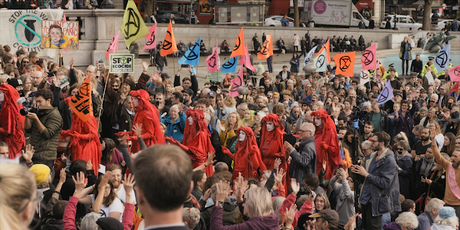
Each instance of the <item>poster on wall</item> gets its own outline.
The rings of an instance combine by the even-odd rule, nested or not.
[[[212,8],[209,4],[208,0],[199,0],[200,14],[201,15],[211,15],[212,13]]]
[[[79,33],[79,25],[77,21],[53,21],[43,20],[41,28],[42,35],[41,46],[46,49],[79,49],[79,41],[78,37]]]

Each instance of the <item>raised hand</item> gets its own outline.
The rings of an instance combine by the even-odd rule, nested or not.
[[[280,158],[276,158],[274,164],[274,169],[278,170],[277,171],[278,173],[279,167],[280,166],[282,162]]]
[[[127,174],[124,175],[124,180],[122,181],[124,189],[126,193],[132,193],[134,184],[135,184],[134,177],[133,173],[132,175],[131,173],[128,177]]]
[[[65,168],[64,168],[60,170],[60,176],[59,183],[63,184],[64,182],[65,184],[66,178],[66,173]]]
[[[80,194],[86,186],[87,183],[86,180],[85,176],[83,172],[78,172],[77,171],[76,176],[72,176],[72,178],[75,184],[75,192],[74,194],[78,191]]]
[[[283,168],[281,168],[275,175],[275,181],[277,185],[281,185],[282,183],[282,181],[284,177],[287,174],[285,173]]]
[[[296,212],[297,212],[296,205],[294,204],[292,204],[289,209],[287,208],[286,207],[285,218],[285,223],[286,229],[291,229],[293,221],[294,221]]]
[[[86,170],[92,170],[93,169],[93,165],[91,161],[91,159],[89,159],[86,165]]]
[[[23,157],[26,162],[26,163],[30,163],[32,162],[32,158],[34,154],[35,151],[33,146],[31,144],[27,144],[29,145],[26,145],[25,150],[26,151],[22,150]]]
[[[228,195],[230,190],[230,183],[225,181],[220,180],[216,185],[217,185],[217,189],[216,202],[220,202],[218,201],[224,202]]]
[[[135,133],[137,137],[141,137],[143,129],[142,128],[142,123],[138,123],[140,124],[134,124],[132,129]]]
[[[300,190],[300,185],[296,180],[295,178],[291,178],[291,185],[292,191],[292,195],[296,196],[297,194]]]

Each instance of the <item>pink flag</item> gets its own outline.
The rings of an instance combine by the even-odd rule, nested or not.
[[[244,82],[243,71],[243,67],[241,67],[237,76],[237,77],[231,80],[230,85],[229,95],[233,97],[235,97],[239,96],[238,89],[240,87],[245,85]]]
[[[372,70],[377,68],[377,60],[376,47],[376,43],[375,43],[369,47],[362,52],[362,54],[361,63],[363,67],[362,70]]]
[[[148,49],[154,49],[156,46],[156,33],[157,23],[155,23],[149,30],[149,34],[148,34],[144,37],[148,39],[148,40],[146,44],[143,48],[143,50]]]
[[[449,70],[449,76],[452,82],[455,82],[460,81],[460,65],[454,67]]]
[[[206,65],[208,69],[209,72],[212,73],[219,69],[220,65],[220,62],[218,52],[218,42],[216,38],[216,47],[211,55],[207,57],[206,61]]]
[[[120,31],[118,31],[114,37],[113,37],[111,42],[109,46],[105,55],[106,58],[109,59],[110,59],[110,54],[111,54],[118,50],[118,46],[119,38]]]
[[[247,45],[246,43],[245,45],[246,52],[245,56],[245,60],[244,64],[246,68],[250,69],[251,71],[256,72],[257,70],[251,63],[248,50]]]

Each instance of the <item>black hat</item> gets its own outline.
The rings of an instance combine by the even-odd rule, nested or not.
[[[338,227],[339,218],[338,214],[335,210],[329,209],[324,209],[319,212],[309,216],[311,218],[316,218],[320,217],[327,221],[331,225],[337,226]]]
[[[22,86],[23,84],[21,80],[22,79],[13,78],[11,78],[7,80],[7,83],[15,88],[18,86]]]
[[[392,64],[389,64],[389,67],[394,67],[394,63],[390,63]]]
[[[311,214],[312,213],[304,213],[300,215],[298,219],[298,226],[299,230],[307,230],[303,227],[303,223],[304,224],[309,220],[313,220],[313,218],[309,217]]]
[[[282,78],[279,74],[278,76],[277,74],[276,79],[282,79]]]
[[[449,120],[450,122],[454,122],[455,123],[460,121],[460,113],[458,111],[454,111],[456,112],[451,113]]]
[[[434,60],[434,58],[435,57],[431,56],[427,58],[430,60]]]
[[[106,217],[102,218],[99,218],[96,222],[102,230],[123,230],[124,228],[120,221],[112,217]]]
[[[188,88],[186,89],[185,89],[180,92],[185,93],[186,93],[191,96],[194,96],[194,93],[192,89]]]
[[[403,96],[399,93],[394,93],[394,96],[398,96],[402,97]]]
[[[224,88],[220,91],[224,92],[229,93],[229,90],[226,88]]]
[[[161,77],[164,82],[165,78],[168,78],[169,80],[170,76],[166,73],[162,73],[161,76]]]

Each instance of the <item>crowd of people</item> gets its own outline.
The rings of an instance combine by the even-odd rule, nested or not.
[[[192,69],[179,65],[174,77],[158,70],[148,74],[148,63],[143,63],[143,73],[139,76],[108,74],[105,64],[89,65],[84,72],[74,68],[72,57],[66,64],[60,52],[58,63],[40,57],[38,53],[21,49],[14,52],[6,45],[0,47],[3,73],[0,80],[0,229],[262,229],[355,230],[388,229],[399,230],[458,229],[460,210],[460,115],[459,110],[460,88],[449,81],[448,70],[439,75],[431,59],[418,71],[398,74],[392,65],[387,71],[382,65],[371,73],[372,80],[363,85],[348,76],[336,75],[334,65],[329,65],[326,72],[305,71],[298,66],[289,70],[287,65],[276,75],[266,71],[261,77],[252,75],[244,68],[245,85],[238,90],[239,96],[231,96],[228,82],[207,82],[201,87]],[[71,102],[81,96],[78,92],[89,77],[91,88],[82,89],[91,94],[91,104],[86,108],[75,107]],[[395,97],[383,104],[376,99],[389,80]],[[321,48],[324,39],[311,39],[308,31],[308,37],[296,38],[302,54],[307,40]],[[402,43],[403,61],[407,60],[410,44],[407,39]],[[75,111],[93,111],[89,120],[83,120]],[[436,79],[430,84],[425,76],[430,71]],[[403,79],[404,74],[410,75],[410,80]],[[337,44],[332,37],[330,45]]]

